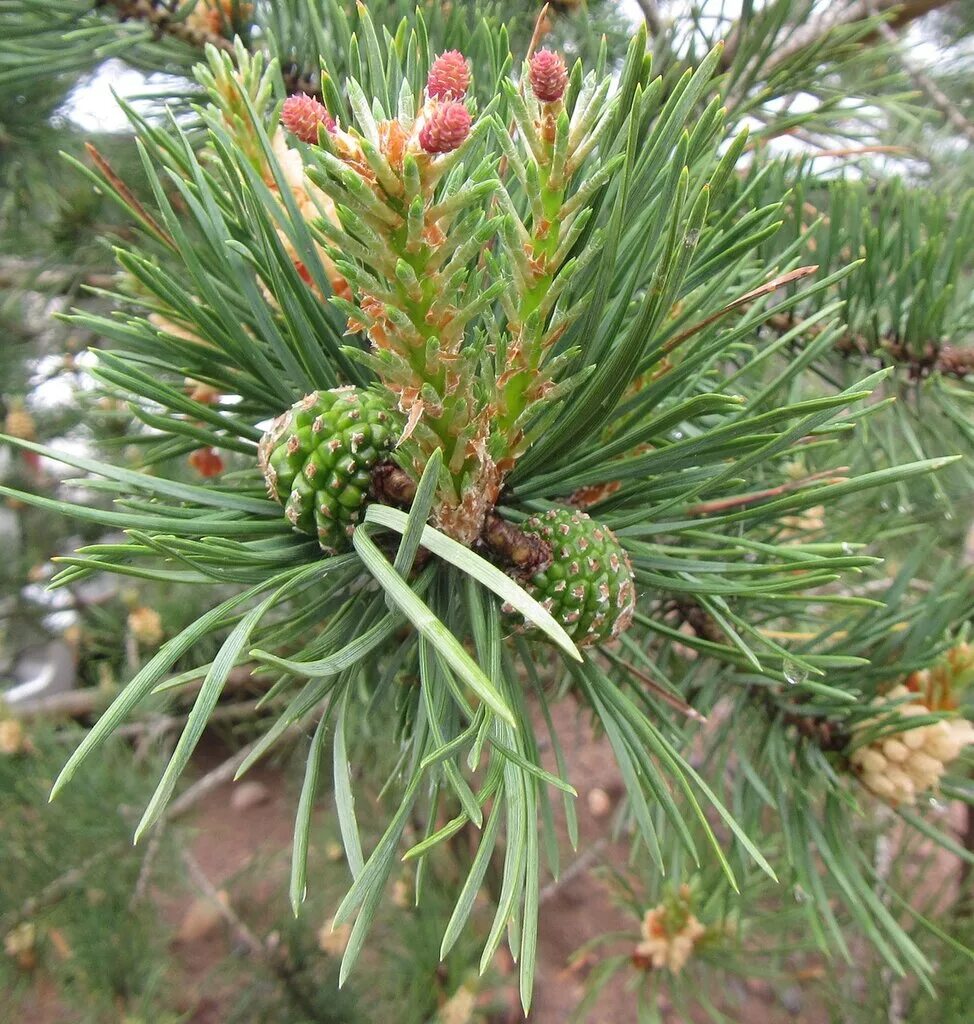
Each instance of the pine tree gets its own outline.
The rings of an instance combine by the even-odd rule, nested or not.
[[[632,842],[634,873],[617,881],[634,920],[626,952],[608,955],[592,978],[591,999],[616,971],[634,971],[645,1020],[657,1019],[656,991],[712,1012],[713,976],[753,972],[755,951],[780,966],[795,942],[851,962],[865,941],[881,970],[936,986],[935,954],[916,924],[958,949],[936,922],[918,919],[885,854],[892,822],[969,864],[973,856],[942,821],[940,800],[969,800],[972,573],[963,551],[970,524],[972,219],[967,112],[900,50],[897,35],[937,5],[781,0],[704,14],[680,4],[642,4],[647,23],[597,42],[581,14],[546,13],[532,32],[499,5],[343,6],[336,2],[105,4],[4,5],[13,30],[2,84],[30,85],[123,51],[137,66],[183,75],[163,118],[126,106],[141,157],[141,175],[125,179],[103,158],[72,163],[125,212],[138,237],[116,246],[119,273],[102,310],[80,309],[68,321],[102,339],[91,377],[127,402],[146,429],[141,470],[9,437],[20,450],[60,458],[113,506],[62,501],[3,487],[0,492],[127,536],[65,556],[55,587],[107,571],[203,594],[205,610],[143,666],[80,745],[54,785],[58,794],[151,694],[199,690],[137,835],[160,820],[233,668],[257,665],[286,708],[242,759],[242,774],[301,722],[311,734],[296,821],[290,895],[296,913],[306,895],[312,807],[329,746],[335,804],[352,881],[335,921],[353,923],[340,978],[353,970],[399,858],[415,866],[417,894],[433,857],[462,832],[475,838],[442,940],[443,955],[457,943],[492,865],[501,875],[481,969],[506,940],[518,965],[522,1006],[531,1006],[542,874],[559,870],[551,791],[563,800],[572,840],[574,790],[550,706],[572,700],[610,743],[628,797],[620,826]],[[399,801],[376,845],[362,847],[349,760],[370,756],[355,740],[379,707],[395,712],[385,742],[397,755],[388,783]],[[944,160],[931,146],[945,123],[967,148]],[[152,470],[191,458],[197,480]],[[922,168],[902,174],[905,138]],[[970,26],[946,21],[962,49]],[[958,188],[937,187],[941,163]],[[557,770],[541,765],[550,742]]]

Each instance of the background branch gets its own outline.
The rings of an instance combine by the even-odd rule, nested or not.
[[[870,0],[856,0],[841,9],[835,10],[838,5],[833,4],[829,13],[812,21],[805,27],[794,32],[786,44],[778,49],[773,59],[769,60],[763,69],[765,76],[802,51],[817,44],[828,34],[838,28],[851,25],[877,14],[888,14],[892,12],[888,25],[900,28],[933,11],[947,6],[952,0]],[[741,39],[740,25],[735,27],[728,36],[722,60],[725,69],[731,66],[739,48]]]
[[[655,0],[637,0],[638,5],[644,17],[648,28],[653,35],[660,33],[662,26],[662,17],[658,6]]]
[[[885,22],[880,24],[879,31],[882,37],[888,41],[897,44],[899,59],[907,73],[916,84],[928,97],[934,105],[944,116],[950,126],[969,141],[974,143],[974,126],[930,77],[913,63],[899,48],[899,38],[890,26]]]
[[[137,20],[149,24],[161,35],[168,35],[192,46],[202,49],[208,44],[232,54],[234,45],[222,35],[198,28],[184,22],[173,19],[173,12],[163,5],[146,0],[110,0],[112,6],[117,10],[120,21]]]

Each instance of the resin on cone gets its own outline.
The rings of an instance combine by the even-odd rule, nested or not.
[[[387,399],[376,392],[350,386],[311,393],[278,418],[261,440],[258,459],[271,497],[285,505],[285,515],[295,529],[317,537],[321,548],[329,555],[348,548],[351,533],[368,498],[372,468],[397,441],[399,422]]]
[[[523,532],[542,538],[551,547],[551,563],[542,571],[535,573],[525,584],[525,589],[547,609],[580,647],[608,641],[622,633],[631,624],[635,603],[635,589],[631,565],[627,554],[611,531],[579,510],[553,509],[541,515],[530,518],[522,526]]]

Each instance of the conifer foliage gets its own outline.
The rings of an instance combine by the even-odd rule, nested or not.
[[[198,620],[159,648],[81,743],[54,786],[58,793],[149,695],[203,683],[137,834],[159,821],[235,665],[259,665],[285,708],[246,756],[243,773],[300,721],[312,732],[296,822],[290,893],[296,912],[305,896],[312,807],[329,744],[336,809],[352,881],[335,921],[354,921],[341,978],[353,968],[399,858],[416,865],[419,897],[425,861],[463,829],[476,838],[441,944],[444,955],[459,939],[492,861],[502,865],[496,911],[482,954],[483,969],[506,938],[518,965],[523,1007],[531,1006],[542,873],[559,871],[551,798],[562,799],[573,842],[575,795],[549,705],[571,699],[604,731],[624,780],[634,856],[657,874],[676,864],[675,884],[643,918],[636,968],[679,973],[696,948],[723,934],[698,920],[682,876],[703,872],[714,903],[783,883],[807,895],[801,910],[823,949],[849,955],[838,917],[852,921],[896,970],[928,975],[932,966],[889,908],[844,817],[878,797],[950,849],[958,846],[914,805],[931,788],[969,796],[958,775],[971,728],[958,715],[961,672],[922,702],[906,677],[963,661],[962,624],[974,608],[972,580],[945,567],[921,596],[911,586],[925,553],[921,549],[887,580],[864,507],[929,483],[954,454],[919,442],[855,460],[844,449],[889,428],[887,392],[905,364],[950,375],[952,409],[971,404],[959,341],[926,359],[920,338],[943,333],[961,271],[952,259],[970,213],[936,206],[944,231],[912,221],[899,226],[896,245],[855,206],[888,202],[844,185],[824,185],[832,220],[802,223],[803,172],[754,150],[743,120],[765,118],[758,134],[821,126],[842,79],[857,89],[857,47],[878,17],[836,25],[815,51],[795,49],[762,66],[792,7],[779,1],[744,19],[730,45],[680,51],[682,32],[634,30],[624,54],[580,45],[584,60],[535,39],[515,56],[506,30],[490,19],[367,10],[293,1],[283,5],[196,4],[183,20],[155,24],[168,46],[205,43],[190,118],[128,111],[143,159],[145,182],[123,182],[103,159],[77,168],[128,212],[139,239],[120,244],[112,313],[74,316],[105,341],[92,374],[100,387],[128,401],[150,438],[141,469],[51,450],[23,437],[9,442],[74,466],[114,507],[19,495],[126,535],[63,557],[57,586],[105,571],[199,589],[212,597]],[[364,722],[378,704],[396,708],[396,810],[371,850],[360,839],[349,760]],[[807,115],[773,112],[774,96],[809,88],[823,60],[832,75]],[[173,666],[209,636],[220,643],[214,658],[174,677]],[[195,483],[154,473],[154,463],[194,457]],[[714,722],[703,761],[685,755],[704,715]],[[557,765],[543,767],[540,750],[550,743]]]

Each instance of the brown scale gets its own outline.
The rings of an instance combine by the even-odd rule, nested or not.
[[[552,554],[550,545],[540,537],[526,533],[515,525],[504,520],[493,511],[486,518],[482,539],[484,543],[494,555],[526,577],[545,570],[551,564]]]

